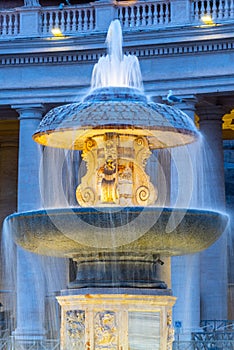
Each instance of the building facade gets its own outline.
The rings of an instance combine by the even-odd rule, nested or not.
[[[207,165],[208,181],[214,195],[211,199],[214,208],[227,211],[230,215],[230,229],[207,251],[192,257],[172,258],[171,277],[167,280],[178,299],[174,317],[177,335],[184,335],[186,341],[190,340],[190,333],[200,331],[200,321],[224,322],[225,328],[234,318],[233,228],[234,190],[234,64],[234,0],[206,1],[189,0],[119,1],[97,1],[89,3],[45,1],[27,1],[4,1],[0,1],[0,158],[0,221],[13,212],[36,209],[41,206],[38,170],[40,166],[40,152],[31,137],[41,119],[47,111],[56,106],[81,100],[89,90],[93,65],[106,52],[105,41],[106,31],[112,19],[119,18],[123,29],[125,54],[132,53],[139,57],[145,92],[153,101],[165,103],[168,90],[172,90],[183,101],[177,106],[195,120],[206,140],[208,158],[212,160],[212,166]],[[37,291],[31,290],[31,299],[28,289],[38,272],[30,268],[30,254],[18,249],[14,250],[18,278],[16,291],[7,290],[2,282],[1,291],[3,310],[7,311],[6,304],[10,294],[16,302],[11,329],[19,339],[30,336],[42,339],[55,336],[46,330],[46,321],[44,305],[54,293],[66,287],[68,280],[68,262],[46,258],[37,262],[38,268],[50,264],[62,271],[60,280],[53,283],[46,289],[38,278],[41,289],[40,302],[34,303]],[[60,36],[54,36],[51,31],[55,28],[60,28]],[[184,312],[184,301],[189,299],[188,308]],[[208,22],[204,23],[204,16],[210,16]],[[34,315],[26,323],[29,314]]]

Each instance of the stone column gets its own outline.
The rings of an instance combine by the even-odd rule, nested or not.
[[[177,296],[177,301],[174,307],[173,314],[173,319],[175,323],[181,325],[182,329],[176,329],[184,339],[191,339],[191,331],[195,331],[199,328],[200,322],[200,258],[199,254],[189,255],[176,257],[172,257],[172,287],[173,295]],[[191,192],[192,199],[188,202],[187,198],[183,198],[183,193],[179,205],[186,208],[192,207],[196,207],[200,204],[196,202],[196,197],[193,192],[198,190],[196,187],[196,178],[199,174],[194,160],[196,157],[197,146],[194,144],[188,146],[184,146],[185,150],[180,150],[176,150],[175,159],[177,165],[183,179],[183,183],[188,183],[188,176],[192,178],[190,188],[185,191],[185,197],[190,190]],[[194,96],[190,96],[183,99],[186,101],[181,103],[176,106],[188,115],[194,121],[195,107],[197,100]],[[190,170],[186,168],[188,165],[184,162],[184,158],[188,159],[190,166]],[[173,196],[173,175],[172,177],[172,198]],[[185,157],[183,155],[184,152]]]
[[[206,155],[205,172],[207,185],[205,188],[209,189],[206,194],[207,206],[212,209],[224,211],[225,207],[224,165],[222,135],[222,117],[225,111],[221,106],[209,105],[199,106],[198,113],[200,120],[200,128],[205,140]],[[206,320],[227,319],[227,235],[224,233],[218,241],[201,254],[201,319]]]
[[[45,336],[44,323],[44,299],[45,293],[44,278],[41,267],[40,257],[17,247],[17,319],[16,323],[17,327],[14,333],[16,341],[25,340],[29,341],[41,339]],[[32,135],[35,131],[41,119],[44,107],[40,104],[13,106],[19,114],[20,125],[19,146],[18,188],[18,212],[36,209],[40,207],[40,194],[38,174],[41,154],[40,147],[32,139]]]
[[[197,99],[194,95],[191,95],[187,96],[180,96],[183,102],[180,103],[176,106],[180,109],[185,113],[186,113],[194,122]]]
[[[233,321],[234,317],[234,306],[233,302],[234,298],[234,271],[233,267],[234,255],[234,189],[234,140],[224,140],[224,152],[225,174],[226,200],[227,211],[230,216],[230,229],[228,233],[228,238],[229,236],[228,243],[228,319]],[[232,113],[229,117],[232,118]],[[230,124],[232,120],[231,118]]]

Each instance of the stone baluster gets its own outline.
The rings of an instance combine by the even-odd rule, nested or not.
[[[218,241],[205,251],[201,253],[201,319],[217,320],[227,319],[227,235],[224,233]],[[206,143],[207,162],[205,165],[205,173],[210,175],[206,177],[207,188],[209,185],[210,193],[207,197],[207,205],[216,210],[225,210],[224,165],[222,135],[222,117],[224,114],[224,109],[220,106],[206,104],[199,106],[198,110],[200,129],[205,139]]]
[[[177,301],[174,307],[173,314],[174,321],[180,321],[183,327],[184,339],[190,339],[190,332],[198,330],[200,323],[200,254],[191,254],[193,255],[188,255],[176,257],[172,257],[171,262],[172,266],[171,270],[172,278],[172,290],[174,295],[177,296]],[[195,105],[197,101],[195,96],[192,95],[183,97],[185,102],[178,104],[177,107],[187,114],[194,121],[195,111]],[[196,156],[196,146],[190,145],[191,146],[186,146],[192,168],[193,178],[193,182],[192,186],[196,191],[197,189],[195,185],[196,179],[199,175],[194,159]],[[192,193],[192,198],[189,204],[192,207],[196,207],[200,204],[196,202],[196,197]],[[186,172],[184,177],[186,182],[187,171],[186,164],[182,163],[179,169]],[[176,164],[181,161],[182,161],[180,153],[176,159]],[[173,175],[172,177],[172,192],[173,190]],[[182,198],[181,205],[184,205]]]

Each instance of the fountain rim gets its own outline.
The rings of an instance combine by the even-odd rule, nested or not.
[[[155,138],[154,132],[167,132],[179,135],[186,135],[191,137],[191,139],[182,144],[174,144],[166,147],[155,145],[151,142],[149,142],[149,148],[151,149],[174,148],[179,146],[186,145],[193,143],[195,138],[197,137],[197,133],[194,131],[189,131],[183,128],[177,129],[174,127],[160,127],[148,126],[146,128],[139,126],[128,124],[124,125],[120,124],[116,124],[102,124],[98,126],[93,126],[88,124],[78,128],[78,129],[70,127],[66,128],[58,128],[45,131],[41,132],[35,132],[32,138],[36,142],[48,147],[57,148],[61,148],[73,150],[83,150],[83,143],[89,136],[86,135],[86,132],[91,131],[94,133],[94,136],[101,136],[107,133],[112,133],[120,135],[130,135],[138,137],[146,137],[150,140]],[[68,132],[74,133],[74,131],[80,132],[83,137],[80,137],[78,142],[81,146],[77,146],[76,138],[71,143],[69,148],[68,144],[66,147],[61,147],[59,143],[54,143],[49,141],[48,143],[44,143],[38,140],[40,137],[63,133]],[[96,130],[99,133],[95,133]],[[128,131],[126,134],[126,129]]]
[[[146,137],[149,141],[149,147],[152,149],[171,148],[191,143],[199,138],[199,133],[192,121],[183,111],[168,105],[159,103],[149,102],[146,95],[141,90],[130,87],[105,87],[92,89],[82,102],[76,102],[56,107],[50,110],[42,120],[38,128],[32,137],[35,142],[50,147],[61,148],[75,150],[82,150],[86,139],[95,136],[101,136],[107,133],[115,133],[119,135],[131,135],[137,137]]]
[[[60,214],[62,215],[72,213],[79,213],[86,214],[95,213],[99,214],[102,213],[109,214],[121,212],[136,212],[134,213],[146,211],[169,213],[167,214],[174,213],[182,213],[186,212],[187,213],[196,215],[201,213],[205,215],[207,214],[214,215],[219,215],[227,219],[227,224],[231,217],[224,211],[205,208],[206,209],[200,208],[183,208],[151,206],[130,206],[124,207],[116,205],[114,206],[109,206],[101,205],[103,206],[76,207],[42,208],[38,209],[19,212],[12,213],[5,218],[5,221],[8,221],[16,217],[21,217],[33,215],[37,214],[38,216],[42,216],[46,214]]]

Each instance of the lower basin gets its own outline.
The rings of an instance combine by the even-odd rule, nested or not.
[[[228,216],[222,213],[213,211],[196,209],[182,209],[151,207],[95,207],[83,208],[70,208],[47,209],[16,213],[7,217],[8,228],[17,244],[31,252],[51,256],[76,258],[95,255],[102,253],[113,253],[123,254],[132,252],[136,255],[159,254],[167,256],[181,255],[199,252],[207,248],[217,240],[226,228],[228,221]]]

